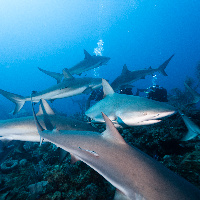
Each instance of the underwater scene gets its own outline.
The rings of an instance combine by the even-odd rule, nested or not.
[[[200,194],[200,11],[200,0],[184,0],[180,1],[164,0],[129,0],[125,1],[113,0],[53,0],[49,1],[29,0],[0,0],[0,67],[1,71],[0,88],[0,200],[188,200],[200,200]]]

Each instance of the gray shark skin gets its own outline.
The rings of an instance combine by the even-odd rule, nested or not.
[[[174,114],[176,110],[175,108],[165,103],[156,101],[149,99],[141,97],[129,95],[115,93],[107,81],[103,79],[102,82],[104,93],[105,98],[98,102],[86,111],[85,114],[89,117],[95,122],[104,122],[101,112],[105,113],[109,118],[114,123],[121,125],[122,127],[127,125],[132,126],[147,125],[156,123],[161,121],[160,119],[167,116]]]
[[[101,56],[94,56],[96,55],[91,56],[85,49],[84,51],[85,57],[83,61],[80,62],[71,68],[68,69],[69,73],[73,75],[75,74],[80,75],[84,72],[98,67],[104,65],[108,64],[107,63],[110,59],[109,57]],[[63,78],[63,74],[54,72],[52,72],[39,68],[38,68],[39,70],[48,75],[56,79],[57,81],[57,83],[59,83],[61,82]]]
[[[33,109],[34,116],[39,133],[41,137],[46,139],[66,151],[70,152],[72,159],[80,160],[84,162],[100,174],[114,186],[118,189],[115,195],[115,200],[158,200],[200,200],[200,191],[194,186],[181,177],[172,172],[155,160],[142,152],[136,148],[129,146],[124,140],[107,116],[103,113],[103,117],[106,123],[106,129],[102,134],[93,132],[87,132],[87,133],[80,131],[59,131],[58,129],[48,130],[44,130],[38,121]]]
[[[27,116],[29,117],[24,117],[12,119],[4,120],[0,120],[0,140],[19,140],[23,141],[40,142],[40,137],[37,130],[33,116]],[[44,121],[44,116],[43,109],[45,109],[45,111],[48,115],[51,121],[53,126],[57,126],[60,130],[69,130],[90,131],[96,131],[96,129],[89,124],[88,123],[69,118],[55,114],[48,104],[45,100],[41,100],[41,104],[43,107],[42,109],[41,105],[37,115],[39,122],[47,129],[43,121]]]
[[[190,119],[185,115],[181,113],[180,113],[183,120],[188,130],[188,131],[185,135],[181,140],[182,141],[187,141],[192,139],[199,135],[200,135],[200,128]]]
[[[47,89],[40,92],[35,92],[32,96],[32,101],[36,103],[40,101],[40,99],[50,100],[51,101],[57,99],[69,97],[81,94],[83,93],[88,94],[94,89],[101,87],[101,79],[99,78],[75,78],[70,75],[67,71],[63,70],[63,71],[65,78],[62,82]],[[14,110],[13,114],[15,114],[20,111],[26,101],[31,101],[31,97],[24,97],[20,95],[14,94],[0,89],[0,94],[12,101],[12,102],[16,104],[15,110]]]
[[[166,72],[164,71],[166,67],[174,55],[173,55],[161,65],[157,68],[156,69],[152,69],[151,67],[148,69],[138,70],[130,71],[128,70],[126,65],[123,66],[123,69],[121,75],[116,78],[111,84],[111,87],[116,91],[123,88],[124,87],[130,87],[130,84],[140,79],[144,79],[146,75],[154,74],[155,72],[159,72],[165,76],[167,76]]]

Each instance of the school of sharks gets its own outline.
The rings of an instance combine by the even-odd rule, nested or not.
[[[165,69],[173,60],[173,54],[156,68],[146,68],[139,70],[130,71],[124,64],[121,74],[110,84],[104,77],[100,78],[82,77],[81,74],[86,71],[105,65],[109,62],[110,57],[91,55],[84,49],[85,58],[80,62],[71,68],[64,68],[61,73],[48,71],[48,69],[39,68],[40,71],[57,80],[56,84],[42,91],[37,92],[33,91],[31,95],[23,96],[16,94],[12,91],[6,91],[0,88],[0,94],[15,104],[15,108],[12,114],[16,115],[28,101],[32,107],[33,116],[28,116],[3,120],[0,121],[0,140],[4,142],[15,140],[20,141],[38,142],[42,147],[43,143],[49,142],[60,148],[64,153],[69,152],[71,156],[71,165],[81,160],[101,175],[116,188],[114,200],[200,200],[200,190],[183,178],[165,167],[165,166],[133,146],[128,144],[122,136],[119,130],[129,128],[135,126],[145,126],[159,123],[165,118],[177,113],[181,116],[188,130],[188,132],[182,137],[180,141],[188,141],[197,137],[200,133],[200,128],[188,117],[176,107],[164,102],[153,100],[145,97],[123,94],[119,92],[125,88],[133,88],[132,83],[147,76],[158,72],[164,76],[167,76]],[[54,100],[84,94],[90,95],[102,88],[103,92],[102,99],[98,101],[86,110],[87,121],[82,121],[60,115],[54,112],[47,101],[53,102]],[[193,104],[200,101],[200,95],[185,82],[185,87],[193,98]],[[99,124],[105,128],[101,134],[97,128]],[[34,106],[39,103],[39,110],[36,115]],[[6,199],[7,192],[3,199]],[[76,78],[74,75],[80,75]]]

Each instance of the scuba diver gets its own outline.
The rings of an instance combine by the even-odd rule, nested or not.
[[[162,102],[168,102],[167,95],[167,90],[164,88],[158,85],[156,85],[156,79],[157,79],[156,75],[154,75],[152,80],[153,86],[150,87],[146,89],[137,89],[136,96],[139,96],[139,92],[143,92],[147,93],[147,98],[150,99]]]
[[[133,95],[132,90],[132,88],[128,87],[126,88],[120,89],[119,94]]]

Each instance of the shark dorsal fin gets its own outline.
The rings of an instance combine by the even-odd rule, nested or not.
[[[39,112],[37,113],[42,113],[43,115],[43,112],[41,104],[42,104],[45,110],[48,115],[55,115],[54,111],[53,111],[49,105],[46,100],[42,99],[41,98],[41,103],[39,107]]]
[[[84,49],[85,58],[83,59],[88,59],[92,56]]]
[[[147,69],[151,70],[153,68],[151,66]]]
[[[109,118],[103,113],[102,114],[102,115],[106,123],[106,130],[102,133],[102,137],[103,137],[107,140],[109,140],[116,143],[122,144],[126,144],[125,140],[123,138],[117,130]]]
[[[63,74],[65,79],[73,79],[74,78],[69,72],[67,68],[63,69]]]
[[[102,79],[102,83],[104,95],[104,97],[108,95],[114,94],[114,91],[108,82],[104,79]]]
[[[126,64],[124,64],[121,75],[125,75],[130,72],[128,69]]]

